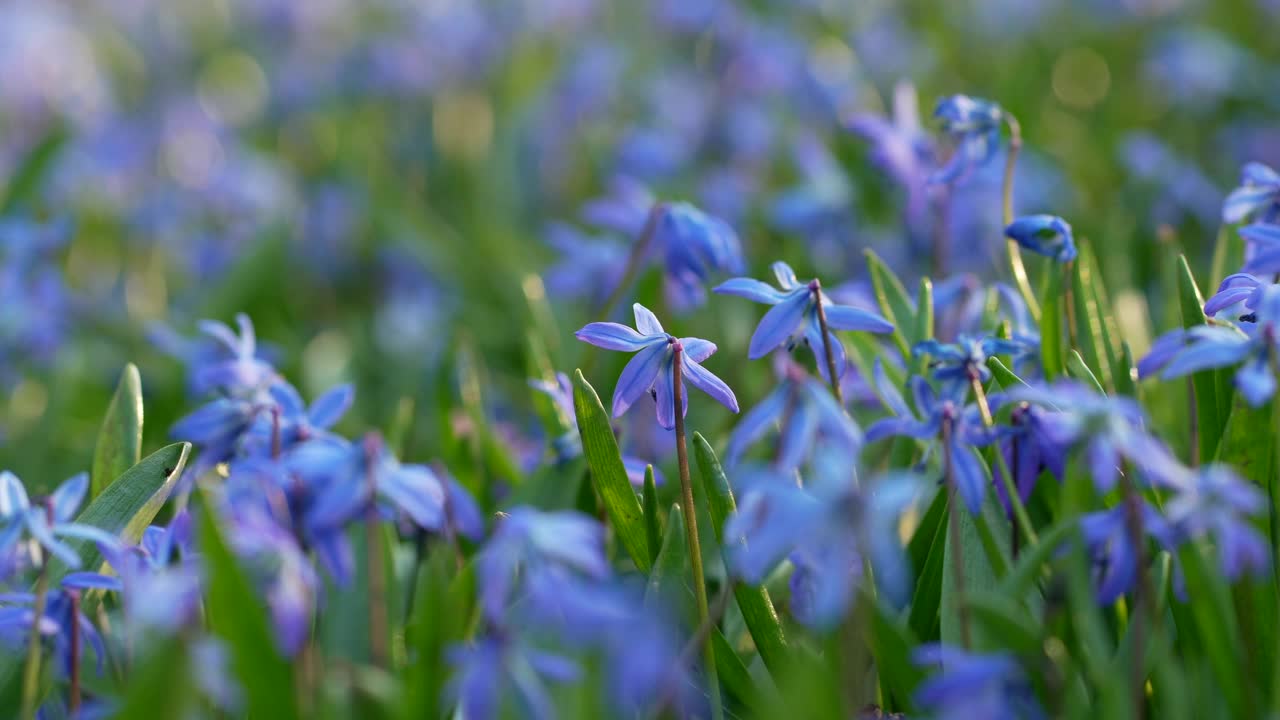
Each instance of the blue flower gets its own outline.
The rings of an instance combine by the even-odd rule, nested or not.
[[[71,522],[88,491],[89,479],[85,472],[66,480],[42,503],[32,504],[21,481],[8,470],[0,474],[0,551],[7,551],[20,544],[25,533],[32,543],[29,547],[33,555],[36,547],[42,548],[70,567],[75,568],[80,566],[79,556],[72,547],[62,542],[63,538],[111,546],[118,542],[115,537],[95,527]]]
[[[119,583],[116,579],[94,573],[76,573],[66,577],[60,586],[48,592],[43,615],[39,622],[39,630],[42,637],[52,638],[57,670],[61,677],[69,676],[73,662],[82,659],[83,648],[91,648],[95,657],[97,673],[101,674],[106,651],[103,640],[96,627],[77,602],[73,602],[73,596],[77,598],[83,589],[119,590]],[[0,645],[8,646],[14,654],[21,653],[36,623],[34,608],[36,596],[29,592],[0,593]],[[79,637],[80,646],[73,655],[71,644],[73,626]]]
[[[833,330],[868,331],[878,333],[893,332],[893,325],[879,315],[850,306],[835,304],[821,289],[817,279],[801,285],[789,265],[780,261],[772,265],[780,290],[754,279],[742,277],[730,279],[713,290],[719,294],[734,295],[774,306],[764,315],[750,341],[749,358],[759,359],[778,347],[791,348],[802,339],[817,354],[825,353],[824,344],[828,342],[834,356],[837,376],[843,375],[847,362],[843,345]],[[828,336],[823,338],[817,311],[819,297],[826,317]],[[817,364],[823,377],[830,381],[825,363],[820,360]]]
[[[1175,495],[1164,504],[1165,517],[1179,539],[1210,537],[1218,553],[1220,569],[1227,578],[1234,581],[1247,570],[1260,575],[1270,566],[1269,542],[1256,528],[1252,519],[1264,513],[1267,507],[1267,497],[1257,486],[1240,478],[1235,472],[1226,466],[1210,465],[1188,471],[1186,478],[1174,485]]]
[[[933,116],[941,121],[943,131],[951,137],[955,144],[954,150],[946,165],[934,173],[928,180],[933,183],[951,183],[963,178],[989,161],[999,146],[1001,125],[1005,116],[1001,107],[992,102],[963,95],[955,95],[939,99]]]
[[[1070,225],[1060,217],[1044,214],[1019,217],[1006,227],[1004,232],[1007,237],[1014,240],[1020,246],[1035,253],[1052,258],[1059,263],[1073,262],[1078,256]]]
[[[224,535],[242,561],[252,580],[264,597],[271,616],[275,638],[282,653],[291,656],[301,650],[310,633],[320,585],[319,579],[307,555],[291,534],[256,507],[236,507],[228,518],[230,522],[223,530]]]
[[[1007,467],[1013,475],[1013,483],[1024,503],[1028,500],[1042,471],[1047,470],[1060,482],[1064,477],[1066,462],[1065,432],[1059,425],[1062,415],[1025,402],[1015,405],[1010,414],[1010,425],[998,428],[998,446]],[[997,474],[995,488],[1007,512],[1011,511],[1011,504],[1002,479],[1003,471],[999,465],[992,470]],[[998,408],[997,402],[993,399],[993,414]]]
[[[773,391],[745,415],[730,436],[726,453],[726,462],[730,467],[737,464],[748,446],[776,427],[780,433],[773,465],[782,472],[796,469],[822,445],[834,446],[851,458],[856,455],[862,444],[862,432],[855,422],[836,401],[827,387],[787,360],[783,378]]]
[[[515,701],[516,716],[542,720],[553,720],[557,715],[547,682],[567,683],[578,679],[581,673],[577,664],[565,657],[537,649],[509,634],[497,634],[482,638],[472,645],[451,647],[448,658],[456,673],[449,683],[449,694],[458,704],[464,717],[474,720],[498,720],[508,709],[503,699]]]
[[[1112,508],[1087,514],[1080,518],[1080,527],[1086,548],[1093,561],[1098,603],[1110,605],[1134,586],[1140,570],[1138,563],[1142,548],[1136,546],[1129,527],[1131,506],[1124,502]],[[1145,534],[1156,541],[1163,549],[1171,551],[1177,547],[1173,530],[1164,517],[1145,500],[1140,500],[1140,525]]]
[[[1248,273],[1236,273],[1226,277],[1220,284],[1217,292],[1206,301],[1203,310],[1206,315],[1212,317],[1243,303],[1243,307],[1250,311],[1256,310],[1264,290],[1273,283],[1263,281]],[[1251,316],[1251,313],[1237,313],[1237,319],[1243,320],[1247,316]]]
[[[1250,218],[1260,218],[1265,222],[1272,222],[1280,212],[1280,173],[1261,163],[1251,162],[1242,167],[1241,185],[1231,192],[1224,201],[1222,212],[1222,220],[1226,223],[1238,223]]]
[[[1280,272],[1280,225],[1273,224],[1255,223],[1240,228],[1240,234],[1247,244],[1245,259],[1244,272],[1259,274],[1271,274]]]
[[[701,362],[712,355],[717,349],[713,343],[699,338],[678,338],[666,333],[654,314],[637,302],[633,307],[637,331],[618,323],[606,322],[592,322],[575,333],[577,338],[590,344],[607,349],[637,353],[624,369],[617,383],[612,401],[612,416],[619,417],[646,392],[652,393],[656,402],[658,424],[667,430],[675,427],[674,389],[674,356],[676,347],[682,348],[681,373],[685,381],[701,390],[734,412],[738,412],[737,400],[731,389],[719,378],[702,367]],[[683,394],[682,415],[687,413],[688,392]]]
[[[200,573],[191,556],[191,516],[185,510],[177,513],[166,527],[151,526],[145,530],[138,546],[114,548],[103,554],[119,578],[125,615],[132,627],[139,630],[157,629],[163,632],[175,632],[198,618],[201,599]]]
[[[934,152],[930,138],[923,130],[920,122],[915,87],[908,82],[899,82],[894,89],[891,119],[868,113],[855,114],[848,123],[848,128],[872,144],[872,161],[912,196],[907,205],[914,209],[926,198],[920,191],[929,173],[928,168],[932,165]]]
[[[1277,324],[1280,320],[1280,289],[1271,286],[1264,289],[1261,299],[1257,299],[1256,322],[1240,328],[1222,324],[1199,326],[1183,331],[1174,331],[1159,339],[1140,365],[1140,374],[1147,375],[1159,370],[1162,379],[1172,379],[1207,369],[1239,365],[1234,377],[1235,385],[1254,408],[1260,406],[1273,396],[1276,388],[1276,379],[1270,366],[1271,356],[1277,349]]]
[[[733,228],[723,221],[710,215],[687,203],[668,203],[661,206],[654,230],[654,243],[663,251],[667,283],[667,296],[678,307],[689,307],[701,304],[704,300],[703,285],[715,273],[734,273],[742,271],[744,264],[739,238]]]
[[[943,394],[952,397],[963,397],[973,377],[984,383],[991,379],[991,372],[986,363],[988,358],[995,355],[1017,355],[1025,350],[1024,343],[992,336],[978,338],[962,333],[954,343],[944,344],[933,338],[919,342],[912,348],[913,357],[929,356],[932,376],[944,386]]]
[[[991,444],[997,435],[985,427],[977,406],[967,405],[946,395],[939,397],[924,378],[915,375],[910,382],[916,408],[916,414],[908,408],[901,394],[884,373],[882,365],[877,361],[875,372],[876,386],[882,400],[893,416],[880,419],[868,428],[866,439],[872,442],[890,436],[905,436],[921,439],[945,439],[957,489],[971,512],[979,513],[986,489],[987,476],[973,446]]]
[[[1031,684],[1014,658],[1006,653],[975,653],[939,644],[927,644],[914,649],[913,660],[919,666],[941,666],[942,673],[923,682],[916,690],[914,698],[917,704],[939,720],[968,720],[972,718],[1004,718],[1010,720],[1036,720],[1045,717],[1035,698]]]
[[[744,475],[739,481],[737,510],[725,523],[727,558],[731,570],[749,584],[758,584],[784,560],[789,559],[795,568],[792,578],[792,611],[803,623],[818,628],[830,628],[842,618],[861,579],[863,557],[871,559],[879,589],[899,603],[909,595],[911,576],[897,533],[897,522],[921,495],[922,485],[915,476],[897,475],[881,478],[860,490],[847,474],[847,463],[831,457],[832,462],[822,464],[805,486],[796,485],[795,478],[772,470]]]
[[[163,326],[152,327],[152,340],[169,353],[188,365],[189,387],[193,395],[203,396],[216,392],[233,397],[253,399],[279,377],[273,367],[259,356],[253,324],[247,315],[240,313],[236,315],[239,335],[223,323],[211,320],[204,320],[197,324],[204,337],[196,340],[182,338]]]
[[[555,224],[546,233],[546,243],[561,254],[559,261],[545,271],[544,276],[549,293],[555,297],[575,299],[584,298],[598,302],[604,301],[615,288],[623,275],[628,251],[624,245],[611,238],[591,238],[575,228],[564,224]]]
[[[1122,460],[1127,460],[1143,471],[1143,476],[1159,483],[1167,482],[1180,468],[1165,446],[1144,430],[1145,417],[1140,407],[1131,398],[1102,396],[1078,382],[1063,380],[1050,385],[1022,386],[1008,390],[1007,399],[1013,402],[1024,402],[1053,411],[1042,426],[1048,432],[1048,441],[1060,447],[1084,447],[1086,460],[1095,484],[1100,492],[1106,493],[1113,489],[1118,479]]]

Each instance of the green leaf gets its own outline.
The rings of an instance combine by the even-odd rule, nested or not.
[[[954,517],[958,522],[958,548],[953,545],[951,532],[944,530],[945,566],[941,575],[940,628],[942,642],[960,645],[961,639],[959,598],[961,594],[957,584],[953,558],[958,554],[964,578],[965,595],[977,589],[996,586],[1008,567],[1008,522],[1004,517],[994,493],[988,492],[979,515],[974,517],[961,501],[955,513],[948,513],[948,522]],[[996,536],[993,529],[997,527],[1007,531]]]
[[[97,438],[92,467],[90,498],[95,498],[112,482],[140,461],[143,424],[143,409],[140,374],[136,366],[130,362],[125,367],[113,396],[109,404]]]
[[[1223,429],[1223,418],[1218,417],[1218,404],[1215,370],[1196,372],[1191,377],[1195,400],[1200,459],[1213,457]],[[1206,318],[1203,312],[1204,300],[1184,255],[1179,255],[1177,272],[1180,309],[1184,328],[1191,328],[1205,324]]]
[[[985,638],[994,645],[1024,655],[1037,655],[1042,647],[1041,633],[1037,631],[1036,624],[1023,607],[1010,595],[978,589],[967,593],[965,600],[970,616]]]
[[[913,345],[921,341],[934,338],[935,326],[933,303],[933,286],[931,280],[927,277],[922,277],[919,284],[917,308],[913,330],[909,340]],[[927,359],[922,357],[919,361],[918,372],[923,373],[927,368]]]
[[[1074,306],[1076,325],[1076,336],[1080,346],[1079,350],[1088,367],[1095,368],[1098,384],[1107,388],[1112,387],[1111,353],[1104,327],[1104,321],[1097,299],[1098,295],[1094,286],[1098,281],[1091,269],[1093,264],[1089,261],[1090,249],[1083,245],[1080,249],[1080,257],[1072,266],[1072,299]]]
[[[1135,398],[1137,394],[1137,387],[1134,377],[1134,370],[1136,366],[1130,346],[1127,341],[1121,343],[1121,353],[1114,369],[1113,381],[1117,394]]]
[[[1238,236],[1235,230],[1237,226],[1225,224],[1219,226],[1217,233],[1211,267],[1211,287],[1215,287],[1223,281],[1228,274],[1236,272],[1245,262],[1244,254],[1245,244]]]
[[[1047,281],[1041,303],[1043,310],[1041,318],[1041,356],[1046,380],[1053,380],[1062,376],[1065,364],[1064,341],[1064,323],[1063,274],[1059,268],[1053,268],[1047,275]]]
[[[583,376],[581,370],[576,370],[574,381],[574,405],[584,452],[591,472],[591,479],[610,519],[610,524],[630,557],[640,571],[647,573],[652,564],[643,517],[643,511],[629,480],[608,417],[595,391]]]
[[[761,659],[772,673],[778,673],[790,656],[779,619],[768,592],[763,586],[755,587],[738,584],[734,587],[735,599]],[[700,433],[695,432],[692,438],[695,460],[698,466],[714,534],[727,558],[723,528],[727,519],[736,509],[736,502],[726,476],[712,448]]]
[[[649,576],[645,592],[645,605],[666,600],[673,600],[685,610],[684,621],[696,623],[697,619],[692,601],[691,579],[686,576],[690,559],[683,516],[681,506],[676,502],[669,511],[664,536]],[[687,593],[689,601],[685,602]]]
[[[930,642],[940,638],[940,611],[946,556],[948,515],[946,511],[947,495],[946,490],[939,490],[934,501],[942,510],[929,542],[927,555],[919,571],[908,620],[909,627],[922,642]],[[928,528],[923,523],[917,534]],[[931,508],[926,518],[933,512]]]
[[[154,718],[174,718],[185,717],[194,697],[190,684],[189,649],[181,636],[174,636],[148,644],[146,656],[133,664],[130,670],[125,694],[115,715],[116,720],[150,720]]]
[[[1186,579],[1187,587],[1196,589],[1188,594],[1188,603],[1195,628],[1178,628],[1184,632],[1196,632],[1217,679],[1222,696],[1234,717],[1255,716],[1245,710],[1244,692],[1241,686],[1241,640],[1227,582],[1204,556],[1198,543],[1187,543],[1178,554]]]
[[[214,515],[207,500],[200,504],[201,511],[198,525],[201,551],[206,571],[205,584],[205,610],[210,632],[225,643],[230,656],[230,665],[244,692],[246,715],[258,718],[298,718],[292,664],[278,653],[265,606],[259,600],[260,596],[224,541]]]
[[[989,357],[987,360],[987,366],[992,371],[993,376],[1000,385],[1002,389],[1009,390],[1020,386],[1030,386],[1011,370],[997,357]]]
[[[418,580],[411,618],[406,629],[406,643],[413,659],[402,671],[405,693],[402,717],[406,720],[439,716],[444,707],[445,684],[449,675],[448,648],[465,640],[475,608],[475,570],[472,562],[457,568],[453,547],[438,543],[427,556]]]
[[[1058,550],[1079,524],[1075,518],[1067,518],[1039,535],[1040,542],[1036,545],[1023,549],[1010,571],[1001,579],[998,592],[1010,598],[1026,598],[1040,575],[1042,567]]]
[[[1074,349],[1068,351],[1067,362],[1067,368],[1071,377],[1084,382],[1101,395],[1106,395],[1107,392],[1087,364],[1079,352]]]
[[[649,548],[655,562],[662,542],[662,521],[658,504],[656,483],[652,465],[646,465],[642,497],[643,501],[642,506],[645,524],[646,536]]]
[[[8,214],[30,199],[39,188],[40,183],[46,175],[54,160],[65,144],[69,134],[59,125],[50,129],[41,140],[22,160],[12,174],[8,183],[0,194],[0,216]]]
[[[882,313],[895,327],[893,338],[904,357],[910,357],[911,342],[907,335],[913,328],[916,311],[912,302],[900,280],[883,262],[874,251],[867,249],[865,252],[871,277],[873,289]]]
[[[881,602],[874,602],[874,610],[871,616],[872,651],[882,685],[892,697],[896,708],[914,709],[912,697],[916,687],[925,675],[922,669],[911,660],[911,650],[918,644],[909,626]],[[868,597],[867,602],[872,602]]]
[[[169,445],[157,451],[134,466],[112,483],[80,513],[74,522],[95,527],[121,538],[126,544],[137,544],[169,496],[185,465],[191,446],[184,442]],[[82,569],[96,569],[102,564],[103,558],[96,544],[85,540],[67,541],[79,556]],[[57,561],[50,564],[51,579],[56,582],[69,568]]]

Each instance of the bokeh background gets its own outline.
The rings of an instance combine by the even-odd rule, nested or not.
[[[0,5],[0,465],[45,488],[87,466],[98,423],[124,362],[140,365],[147,402],[145,447],[156,447],[187,406],[180,365],[164,352],[199,319],[249,313],[276,363],[309,397],[343,379],[359,387],[350,427],[408,428],[406,456],[443,458],[456,472],[518,473],[547,451],[538,416],[548,410],[527,380],[588,363],[603,395],[623,358],[589,357],[570,334],[598,308],[632,241],[593,222],[592,200],[642,186],[659,198],[689,201],[735,226],[755,277],[779,258],[855,298],[865,289],[864,248],[875,248],[908,282],[924,273],[998,277],[1000,157],[939,201],[923,181],[938,153],[929,116],[937,96],[963,92],[997,101],[1020,118],[1026,142],[1017,173],[1017,211],[1062,214],[1099,256],[1123,335],[1140,355],[1152,333],[1173,324],[1170,278],[1179,247],[1207,266],[1223,197],[1248,159],[1280,165],[1280,4],[1272,0],[958,0],[953,2],[625,0],[87,0],[75,3],[11,0]],[[635,295],[666,318],[673,333],[706,337],[733,351],[707,362],[750,404],[770,380],[769,364],[738,362],[759,310],[732,298],[674,304],[653,269],[641,275]],[[692,424],[711,435],[732,420],[695,407]],[[631,439],[661,463],[664,437]],[[889,127],[900,146],[873,141],[867,129]]]

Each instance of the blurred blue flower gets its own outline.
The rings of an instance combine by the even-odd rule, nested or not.
[[[666,332],[654,314],[637,302],[633,307],[637,331],[618,323],[606,322],[591,322],[575,333],[578,339],[601,348],[637,353],[624,369],[617,383],[612,401],[612,416],[619,417],[641,396],[647,392],[652,394],[656,402],[658,424],[667,430],[675,427],[674,387],[674,353],[677,346],[682,348],[681,374],[688,384],[698,388],[734,412],[738,412],[738,404],[733,392],[722,380],[702,367],[701,362],[712,355],[717,349],[713,343],[699,338],[676,338]],[[683,397],[682,415],[687,412],[688,392]]]
[[[464,716],[472,720],[498,720],[509,709],[503,699],[513,700],[518,716],[539,720],[554,720],[557,714],[547,683],[566,683],[577,680],[581,674],[578,665],[566,657],[537,649],[509,634],[496,634],[483,637],[471,645],[450,648],[449,659],[455,673],[449,684],[449,692]]]
[[[1140,569],[1138,563],[1142,548],[1135,546],[1130,526],[1130,514],[1134,506],[1125,501],[1112,508],[1085,514],[1079,519],[1081,532],[1094,566],[1093,570],[1098,602],[1105,605],[1112,604],[1135,585]],[[1159,511],[1141,499],[1138,506],[1140,514],[1139,522],[1145,535],[1156,541],[1162,549],[1173,551],[1176,545],[1173,529]]]
[[[305,552],[290,533],[256,507],[236,507],[227,516],[228,526],[223,529],[223,534],[242,562],[251,580],[263,595],[271,617],[271,623],[280,651],[287,656],[292,656],[301,650],[310,634],[320,586],[319,580]]]
[[[662,205],[654,232],[654,243],[663,251],[667,284],[667,297],[679,308],[699,306],[704,300],[703,284],[710,279],[713,273],[734,273],[743,271],[744,263],[740,242],[736,232],[726,223],[686,203],[670,203]]]
[[[97,674],[102,673],[106,650],[101,634],[77,601],[83,589],[119,590],[119,582],[113,578],[95,573],[75,573],[47,593],[44,612],[38,626],[41,636],[52,639],[53,655],[59,677],[66,677],[70,674],[72,662],[82,660],[85,647],[94,652]],[[35,623],[35,595],[28,592],[0,593],[0,646],[6,646],[15,656],[22,653]],[[73,626],[78,635],[79,646],[73,656],[71,641]]]
[[[909,81],[899,81],[894,88],[891,117],[886,118],[872,113],[859,113],[852,116],[847,125],[850,130],[867,140],[872,146],[871,161],[908,193],[908,215],[913,216],[921,212],[927,196],[923,191],[934,162],[933,142],[921,126],[916,89]]]
[[[1058,426],[1061,416],[1042,407],[1023,402],[1011,409],[1009,425],[998,428],[998,446],[1007,467],[1013,475],[1013,484],[1024,504],[1028,499],[1042,471],[1048,470],[1060,483],[1064,477],[1066,462],[1066,448],[1063,438],[1067,433]],[[996,476],[995,489],[1007,513],[1013,510],[1002,479],[1003,471],[998,464],[992,470]],[[1005,398],[996,395],[992,400],[992,413],[997,412]]]
[[[0,388],[6,388],[17,382],[26,366],[52,365],[73,321],[71,296],[58,263],[57,252],[66,245],[72,234],[70,223],[59,221],[42,223],[19,217],[0,218],[0,348]]]
[[[560,260],[544,271],[544,277],[549,293],[556,297],[574,299],[580,298],[600,302],[604,301],[614,289],[622,277],[628,252],[624,245],[610,238],[591,238],[569,225],[559,223],[551,225],[546,234],[546,243],[560,254]]]
[[[1265,289],[1271,286],[1271,282],[1265,282],[1250,274],[1244,273],[1236,273],[1226,277],[1220,284],[1217,292],[1206,301],[1203,309],[1206,316],[1215,317],[1227,310],[1235,308],[1243,303],[1243,307],[1251,312],[1256,309]],[[1244,316],[1252,313],[1236,313],[1236,319],[1242,320]],[[1156,354],[1154,347],[1149,357]],[[1182,336],[1178,336],[1180,344]],[[1161,337],[1171,337],[1172,334]]]
[[[166,527],[151,526],[146,529],[138,545],[114,548],[103,553],[122,586],[121,600],[130,628],[139,633],[154,629],[167,633],[175,632],[198,619],[201,601],[201,582],[199,569],[193,559],[191,547],[191,517],[184,509],[178,512]]]
[[[1254,408],[1263,405],[1275,393],[1276,381],[1270,363],[1277,346],[1277,324],[1280,320],[1280,288],[1271,286],[1264,289],[1262,297],[1256,301],[1255,323],[1245,323],[1243,328],[1223,324],[1198,326],[1185,330],[1176,330],[1157,340],[1139,367],[1140,375],[1147,376],[1159,370],[1162,380],[1182,377],[1202,370],[1239,365],[1234,377],[1235,385]]]
[[[1035,697],[1032,686],[1012,655],[1000,652],[981,654],[939,644],[925,644],[913,650],[913,661],[919,666],[940,666],[942,673],[924,681],[915,691],[914,701],[938,720],[968,720],[972,718],[1006,718],[1010,720],[1036,720],[1046,717]]]
[[[798,485],[794,477],[773,470],[739,474],[738,507],[724,527],[730,569],[749,584],[759,585],[782,560],[789,559],[795,568],[792,578],[792,610],[798,619],[812,627],[828,629],[841,620],[862,577],[862,559],[870,559],[876,576],[877,588],[899,603],[909,595],[911,577],[896,529],[899,518],[917,501],[923,488],[917,477],[906,475],[888,476],[872,482],[865,488],[857,487],[847,469],[847,463],[838,461],[821,464],[805,486]]]
[[[1113,489],[1119,477],[1121,461],[1127,460],[1143,471],[1142,476],[1156,483],[1166,483],[1180,468],[1166,447],[1145,430],[1145,416],[1136,402],[1126,397],[1101,395],[1077,382],[1069,380],[1060,380],[1051,385],[1018,386],[1006,392],[1008,402],[1035,404],[1052,412],[1041,426],[1046,431],[1048,442],[1061,447],[1084,447],[1086,462],[1099,492],[1106,493]]]
[[[1280,225],[1264,223],[1255,223],[1240,228],[1240,234],[1246,243],[1244,272],[1258,274],[1272,274],[1280,272]]]
[[[941,121],[943,131],[950,136],[955,146],[951,155],[945,166],[933,173],[928,180],[933,183],[953,183],[965,178],[976,169],[986,164],[994,155],[1000,144],[1000,134],[1004,113],[1000,106],[992,102],[964,95],[955,95],[940,99],[935,108],[934,117]]]
[[[724,282],[713,291],[719,294],[734,295],[773,306],[762,318],[750,341],[748,356],[752,359],[759,359],[778,347],[791,348],[802,339],[820,359],[822,356],[828,343],[834,357],[837,376],[843,376],[847,361],[843,344],[835,334],[835,330],[865,331],[879,333],[893,332],[893,325],[875,313],[849,306],[835,304],[822,290],[817,279],[801,285],[789,264],[778,260],[772,267],[780,290],[752,278],[738,277]],[[822,303],[829,334],[824,339],[817,311],[818,297]],[[822,376],[830,382],[825,362],[818,360],[817,365]]]
[[[243,312],[236,315],[239,334],[219,321],[204,320],[197,324],[203,337],[194,340],[181,337],[162,324],[151,327],[151,338],[159,347],[187,365],[188,386],[193,396],[205,396],[217,392],[233,398],[252,399],[259,397],[278,376],[273,367],[260,355],[252,322]]]
[[[3,470],[0,474],[0,552],[5,552],[29,539],[29,551],[34,558],[37,547],[53,555],[69,567],[76,568],[81,564],[76,551],[61,540],[85,541],[105,546],[117,544],[117,538],[98,528],[73,522],[77,510],[87,494],[90,480],[87,473],[78,474],[58,486],[51,495],[42,502],[32,504],[21,481],[11,472]]]
[[[1237,223],[1252,219],[1267,223],[1275,221],[1280,215],[1280,173],[1261,163],[1251,162],[1244,166],[1241,173],[1241,184],[1228,195],[1223,204],[1222,219],[1225,223]]]
[[[943,394],[950,397],[963,397],[967,391],[973,377],[985,384],[991,377],[991,371],[987,366],[987,358],[997,355],[1017,355],[1024,351],[1024,345],[1017,341],[990,336],[979,338],[962,333],[954,343],[942,343],[935,339],[918,342],[912,349],[912,355],[917,358],[927,355],[930,359],[929,365],[932,375],[943,387]]]
[[[758,441],[771,430],[776,428],[780,431],[772,466],[783,472],[794,470],[823,447],[837,449],[849,457],[855,457],[862,445],[862,432],[850,415],[837,403],[828,386],[818,381],[789,360],[783,362],[782,380],[760,403],[745,414],[730,436],[725,456],[727,466],[736,466],[749,445]]]
[[[916,408],[915,414],[908,407],[900,392],[887,377],[881,364],[877,361],[874,380],[883,403],[894,415],[876,421],[867,431],[866,438],[870,443],[890,436],[905,436],[920,439],[937,439],[948,444],[943,450],[950,459],[957,489],[970,511],[975,514],[979,512],[986,491],[987,477],[974,446],[991,444],[996,438],[994,431],[986,428],[976,405],[963,405],[963,396],[938,396],[924,377],[914,376],[909,380]]]
[[[1228,466],[1210,465],[1188,470],[1187,477],[1174,484],[1174,495],[1164,503],[1165,518],[1179,539],[1211,538],[1218,555],[1220,568],[1228,579],[1234,581],[1247,570],[1261,577],[1270,567],[1270,551],[1268,541],[1254,524],[1254,519],[1266,515],[1267,497],[1256,485],[1241,478]]]
[[[1060,264],[1074,261],[1078,255],[1070,226],[1060,217],[1044,214],[1019,217],[1004,229],[1005,235],[1016,242],[1019,246],[1036,253],[1053,259]]]

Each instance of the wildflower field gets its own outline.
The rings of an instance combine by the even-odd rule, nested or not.
[[[187,0],[0,1],[0,718],[774,719],[1280,718],[1280,2],[1268,0]]]

